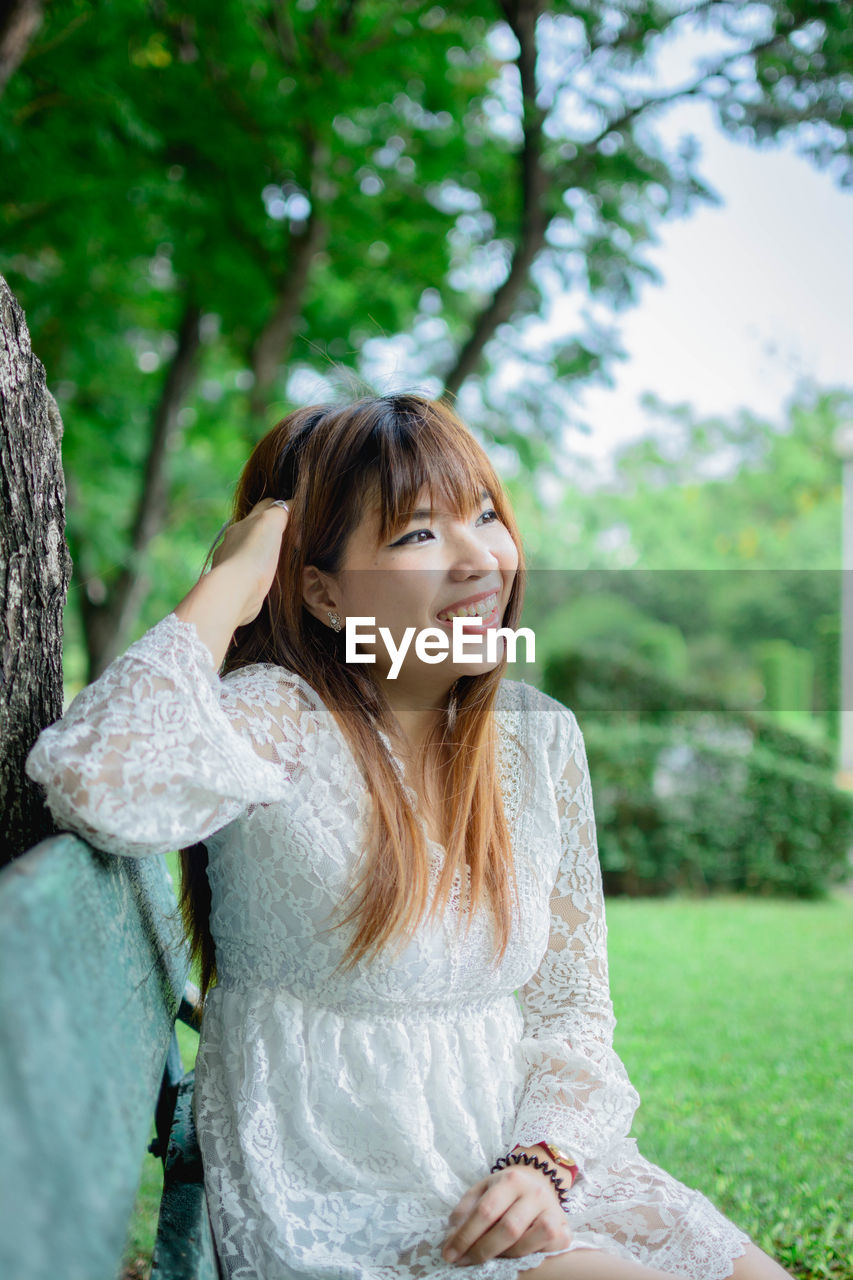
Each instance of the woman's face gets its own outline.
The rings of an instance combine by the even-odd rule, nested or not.
[[[379,519],[377,510],[371,509],[349,538],[342,570],[334,577],[306,567],[306,605],[327,626],[329,608],[336,610],[342,622],[356,617],[374,620],[357,624],[361,633],[375,638],[358,642],[358,653],[376,655],[371,674],[387,680],[393,668],[398,673],[389,682],[388,692],[421,689],[432,694],[448,690],[460,675],[479,675],[496,667],[503,657],[505,640],[498,636],[492,663],[487,660],[486,633],[501,626],[518,564],[518,550],[508,530],[499,519],[485,490],[479,509],[463,520],[438,496],[432,510],[424,488],[405,529],[383,544],[378,544]],[[453,628],[446,611],[468,605],[486,608],[486,617],[474,616],[464,626],[466,654],[476,655],[476,662],[453,663]],[[415,653],[416,634],[428,628],[436,629],[448,639],[449,650],[440,662],[426,663]],[[394,650],[400,651],[407,628],[415,628],[403,657],[395,660],[379,631],[382,626],[390,632]],[[327,603],[321,579],[334,604]]]

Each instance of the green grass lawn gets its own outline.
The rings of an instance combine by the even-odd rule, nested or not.
[[[741,898],[649,901],[613,900],[607,905],[611,984],[617,1018],[616,1045],[643,1100],[633,1130],[644,1155],[711,1198],[731,1218],[798,1277],[853,1277],[853,898],[838,896],[825,903],[779,902]]]
[[[853,898],[840,895],[822,903],[781,902],[729,897],[704,900],[611,900],[607,906],[612,993],[617,1017],[616,1045],[643,1100],[633,1130],[644,1155],[711,1198],[717,1206],[802,1280],[851,1280],[853,1270]],[[160,1162],[147,1155],[128,1250],[128,1276],[147,1277],[161,1185]],[[185,1066],[193,1062],[197,1036],[180,1027]]]

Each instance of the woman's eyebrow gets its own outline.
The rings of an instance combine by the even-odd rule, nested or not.
[[[418,519],[429,518],[434,514],[434,509],[430,508],[420,508],[409,513],[407,517],[410,521]],[[490,492],[484,489],[480,495],[480,501],[492,500]]]

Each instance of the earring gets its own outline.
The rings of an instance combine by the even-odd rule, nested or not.
[[[337,614],[330,611],[328,611],[328,617],[333,628],[336,632],[340,632],[342,628],[341,621]]]

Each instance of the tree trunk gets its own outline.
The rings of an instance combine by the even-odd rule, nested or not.
[[[42,728],[60,718],[63,708],[62,643],[64,606],[71,572],[71,560],[64,537],[65,491],[61,459],[62,420],[55,402],[47,387],[44,367],[32,351],[24,314],[4,280],[0,276],[0,608],[4,623],[0,639],[0,806],[3,816],[0,838],[0,863],[8,861],[56,830],[39,788],[24,774],[24,759]]]
[[[94,599],[84,590],[81,594],[81,611],[88,656],[87,683],[95,680],[116,656],[130,644],[131,631],[150,585],[144,566],[145,553],[151,541],[164,526],[168,509],[168,459],[179,443],[181,432],[178,416],[198,376],[201,310],[194,302],[187,302],[179,328],[177,347],[165,379],[154,417],[151,441],[130,536],[130,546],[126,562],[103,600]]]

